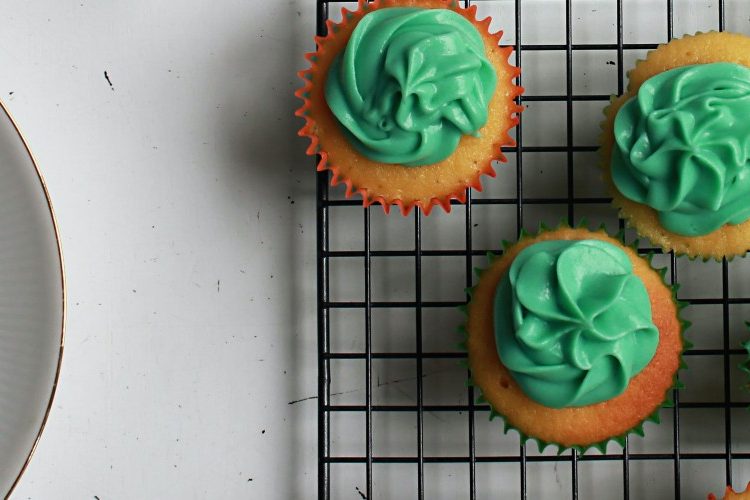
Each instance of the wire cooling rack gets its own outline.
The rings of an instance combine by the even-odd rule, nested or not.
[[[750,319],[750,263],[748,259],[701,263],[642,246],[642,253],[655,252],[654,265],[668,267],[667,280],[682,285],[678,297],[690,304],[683,315],[694,323],[687,335],[695,347],[685,355],[690,368],[679,375],[687,387],[674,395],[675,408],[661,410],[662,424],[646,424],[646,438],[630,436],[624,448],[611,442],[605,453],[539,451],[533,442],[522,446],[516,434],[503,435],[500,421],[488,422],[489,407],[475,403],[476,391],[465,383],[469,374],[458,363],[466,357],[455,345],[461,340],[455,329],[463,320],[456,308],[467,302],[463,289],[474,284],[474,266],[485,267],[487,251],[500,252],[501,239],[515,240],[521,228],[534,231],[539,223],[576,222],[585,216],[592,225],[604,224],[612,234],[623,228],[602,188],[597,171],[597,139],[602,110],[611,94],[621,94],[626,84],[625,71],[658,44],[685,33],[725,29],[750,34],[750,3],[745,0],[475,0],[481,17],[492,15],[494,29],[505,29],[504,43],[514,46],[515,65],[522,66],[523,104],[527,107],[515,132],[517,146],[505,148],[509,162],[497,168],[498,178],[486,180],[484,192],[469,192],[467,205],[454,204],[450,214],[384,215],[380,206],[363,209],[359,200],[345,200],[342,188],[329,188],[329,173],[317,173],[318,399],[318,498],[469,498],[596,498],[702,498],[731,484],[740,489],[750,480],[750,417],[748,396],[739,390],[743,376],[735,367],[742,359],[743,320]],[[355,8],[356,3],[317,1],[317,34],[325,35],[325,19],[340,17],[340,7]]]

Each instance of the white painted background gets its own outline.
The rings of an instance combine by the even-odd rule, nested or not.
[[[51,0],[35,2],[4,0],[0,5],[0,94],[26,134],[48,184],[59,222],[67,273],[69,312],[65,353],[58,395],[36,455],[13,497],[18,499],[231,498],[299,498],[315,487],[315,400],[289,406],[288,402],[315,395],[314,178],[303,140],[295,136],[301,122],[293,116],[296,71],[304,66],[303,51],[311,49],[313,2],[300,0],[207,2]]]

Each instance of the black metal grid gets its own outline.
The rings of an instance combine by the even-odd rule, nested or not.
[[[465,352],[428,352],[423,349],[423,314],[435,308],[456,308],[466,301],[423,300],[423,257],[464,257],[465,287],[473,285],[473,259],[490,251],[500,254],[501,248],[475,248],[472,239],[472,207],[482,205],[515,206],[516,232],[524,228],[524,209],[532,205],[567,205],[567,223],[576,223],[576,205],[609,204],[609,197],[576,197],[574,177],[574,153],[596,151],[598,146],[575,146],[573,138],[573,104],[582,101],[607,102],[610,95],[574,95],[573,90],[573,54],[577,51],[616,51],[617,95],[624,91],[624,51],[632,49],[653,49],[657,44],[623,43],[623,0],[608,0],[616,5],[616,44],[574,44],[572,33],[572,0],[564,0],[566,44],[524,44],[521,31],[523,11],[522,0],[514,0],[515,66],[522,66],[522,54],[534,51],[557,51],[565,56],[565,95],[524,95],[519,98],[520,103],[565,102],[567,133],[565,146],[523,146],[523,115],[516,129],[516,146],[504,148],[505,153],[513,153],[516,178],[516,197],[474,197],[469,190],[464,215],[465,248],[422,250],[423,215],[418,208],[412,216],[414,237],[412,250],[373,250],[371,244],[371,208],[362,208],[359,200],[336,199],[329,195],[329,173],[324,171],[317,174],[318,395],[318,498],[331,499],[331,464],[361,464],[365,470],[363,488],[355,491],[363,498],[374,499],[373,464],[416,464],[416,497],[425,498],[425,464],[460,464],[468,467],[468,498],[488,498],[493,492],[477,490],[476,463],[516,463],[520,473],[520,498],[528,498],[528,482],[536,480],[527,473],[527,464],[539,462],[563,462],[571,464],[571,498],[579,498],[579,462],[621,462],[622,498],[631,498],[631,463],[635,461],[672,461],[672,480],[674,498],[681,498],[681,460],[723,460],[726,484],[733,484],[733,460],[750,460],[750,453],[733,451],[732,432],[732,409],[747,407],[748,401],[732,401],[731,382],[732,356],[745,352],[730,347],[730,305],[750,304],[750,297],[729,297],[729,265],[725,259],[721,264],[721,295],[708,298],[678,297],[691,305],[721,305],[722,348],[713,349],[692,349],[686,353],[687,361],[702,356],[720,356],[723,381],[723,402],[680,402],[678,391],[673,392],[675,407],[672,413],[672,448],[670,452],[634,453],[627,439],[621,453],[585,454],[569,451],[559,456],[530,454],[526,445],[521,445],[516,455],[480,455],[476,454],[475,415],[489,412],[488,405],[476,404],[473,386],[467,387],[469,404],[449,405],[424,405],[423,365],[426,360],[445,359],[465,360]],[[523,169],[524,153],[566,153],[567,196],[535,198],[524,196]],[[416,404],[373,404],[373,360],[413,360],[416,367]],[[680,408],[724,410],[724,444],[722,452],[685,452],[680,450]],[[460,456],[428,456],[424,450],[424,416],[425,412],[459,412],[467,415],[468,453]],[[415,347],[413,352],[374,352],[372,345],[372,311],[379,308],[403,308],[415,311]],[[380,412],[412,412],[416,421],[415,454],[408,456],[378,456],[373,453],[373,414]],[[413,258],[415,287],[414,300],[378,301],[372,300],[373,258]],[[331,404],[331,364],[333,360],[364,360],[365,404]],[[331,416],[337,411],[364,414],[365,452],[360,456],[332,456],[331,451]],[[331,310],[363,309],[365,343],[363,352],[332,352],[330,342]],[[330,264],[333,259],[355,259],[361,263],[364,276],[364,300],[330,300]],[[331,230],[329,212],[334,206],[362,213],[360,232],[364,232],[364,250],[329,250]],[[653,8],[666,8],[666,40],[673,38],[674,0],[660,0]],[[317,35],[325,35],[330,2],[317,0]],[[719,29],[724,30],[726,13],[725,0],[717,0],[715,11]],[[669,268],[668,281],[678,283],[676,257],[671,254],[665,256]],[[643,247],[641,253],[660,253],[659,249]]]

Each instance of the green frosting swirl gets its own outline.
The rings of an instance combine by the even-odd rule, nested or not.
[[[631,378],[645,368],[656,352],[659,334],[652,321],[650,301],[644,284],[632,271],[632,265],[626,253],[616,246],[599,240],[559,241],[538,242],[522,250],[516,257],[497,289],[494,301],[494,326],[498,356],[527,396],[544,406],[558,408],[589,405],[614,398],[625,390]]]
[[[364,16],[354,30],[345,50],[332,63],[325,86],[325,97],[329,107],[344,129],[351,144],[364,156],[378,162],[416,166],[431,164],[445,159],[456,149],[462,134],[476,135],[488,118],[488,105],[497,83],[495,70],[486,58],[484,43],[478,31],[467,19],[449,9],[399,8],[378,9]]]
[[[661,224],[674,233],[689,236],[708,234],[726,224],[740,224],[750,217],[750,68],[737,64],[724,62],[680,67],[660,73],[643,83],[636,96],[627,101],[618,112],[614,125],[616,145],[613,149],[611,167],[613,181],[620,193],[631,200],[648,205],[657,211]]]

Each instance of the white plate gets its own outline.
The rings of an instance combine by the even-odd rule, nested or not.
[[[0,101],[0,495],[9,494],[25,469],[41,434],[54,396],[63,348],[64,310],[64,282],[60,249],[53,213],[43,181],[28,147],[4,105]]]

